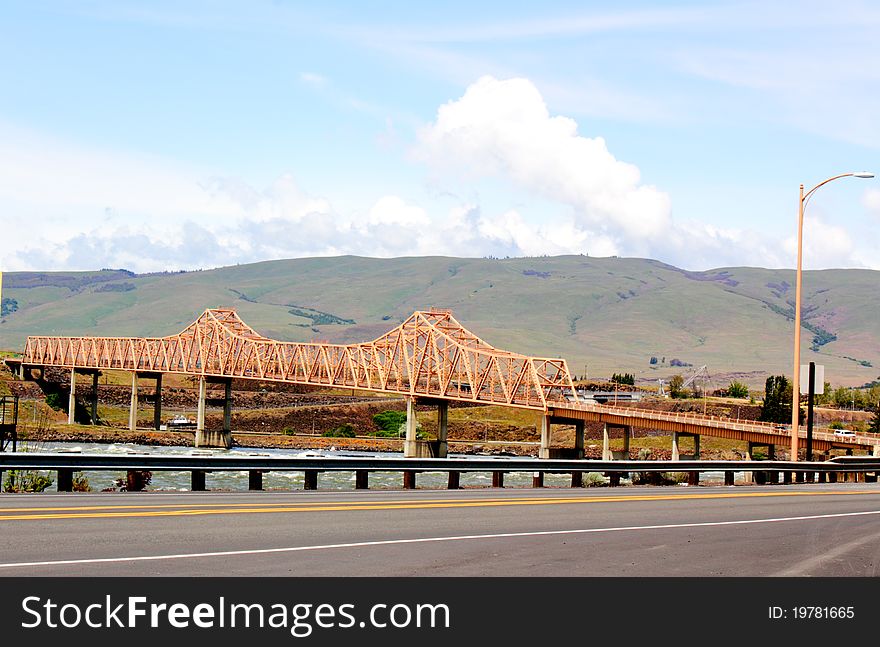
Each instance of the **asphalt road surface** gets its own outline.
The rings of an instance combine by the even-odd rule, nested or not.
[[[554,489],[508,489],[333,492],[169,493],[0,495],[0,576],[84,575],[89,576],[791,576],[877,576],[880,572],[880,486],[849,483],[775,486]]]

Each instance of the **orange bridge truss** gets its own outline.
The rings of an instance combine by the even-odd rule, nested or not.
[[[549,405],[578,400],[565,359],[531,357],[494,348],[463,327],[447,310],[416,311],[399,326],[371,342],[348,345],[284,342],[263,337],[243,322],[232,308],[207,309],[197,320],[178,334],[161,338],[64,337],[29,336],[22,361],[25,365],[66,367],[76,369],[117,369],[135,372],[177,373],[209,377],[258,379],[319,386],[348,388],[454,400],[501,404],[546,411]]]

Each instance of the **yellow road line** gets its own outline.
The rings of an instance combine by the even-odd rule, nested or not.
[[[794,492],[689,494],[683,495],[660,495],[545,498],[537,499],[529,498],[513,499],[422,501],[380,502],[347,502],[279,507],[260,506],[205,509],[154,510],[146,511],[69,513],[65,514],[17,514],[0,516],[0,521],[79,519],[92,518],[139,518],[181,516],[199,516],[225,514],[259,514],[276,513],[398,510],[521,506],[575,504],[614,502],[678,500],[697,500],[797,496],[861,495],[880,494],[880,491],[822,492],[792,491]]]

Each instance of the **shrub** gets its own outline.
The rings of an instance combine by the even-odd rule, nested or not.
[[[406,412],[402,411],[387,410],[382,412],[378,413],[373,416],[373,421],[380,430],[388,432],[393,432],[397,435],[401,426],[405,424],[406,420]]]
[[[296,434],[296,431],[292,428],[288,427],[283,429],[283,434],[288,436],[292,436]]]
[[[52,392],[48,394],[45,399],[46,404],[51,408],[56,411],[61,411],[64,407],[63,398],[57,393]]]
[[[82,472],[75,472],[72,481],[72,488],[74,492],[91,492],[92,490],[87,476]]]
[[[601,473],[597,472],[588,472],[583,479],[583,487],[597,487],[606,485],[608,481]]]
[[[331,437],[354,438],[356,435],[353,429],[352,425],[345,423],[327,431],[322,434],[323,437]]]
[[[153,472],[144,470],[129,470],[124,478],[116,479],[115,484],[120,491],[130,491],[128,492],[142,491],[150,484]]]
[[[737,398],[745,398],[749,397],[749,388],[744,384],[737,381],[732,381],[727,388],[726,391],[727,396]]]
[[[838,421],[832,421],[828,426],[829,429],[840,430],[844,429],[845,427],[843,423]]]
[[[53,481],[51,477],[38,471],[30,470],[12,470],[7,472],[4,487],[5,491],[10,492],[28,492],[35,493],[42,492],[52,485]]]

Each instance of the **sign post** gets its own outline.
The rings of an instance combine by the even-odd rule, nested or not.
[[[813,406],[814,394],[824,394],[824,365],[816,366],[814,362],[810,362],[809,365],[801,365],[800,370],[801,374],[800,385],[802,394],[805,383],[807,384],[807,392],[808,398],[807,413],[806,461],[813,461],[812,450],[813,410]],[[819,380],[819,387],[816,391],[816,380],[818,374]],[[807,380],[804,379],[805,368],[807,373]]]

